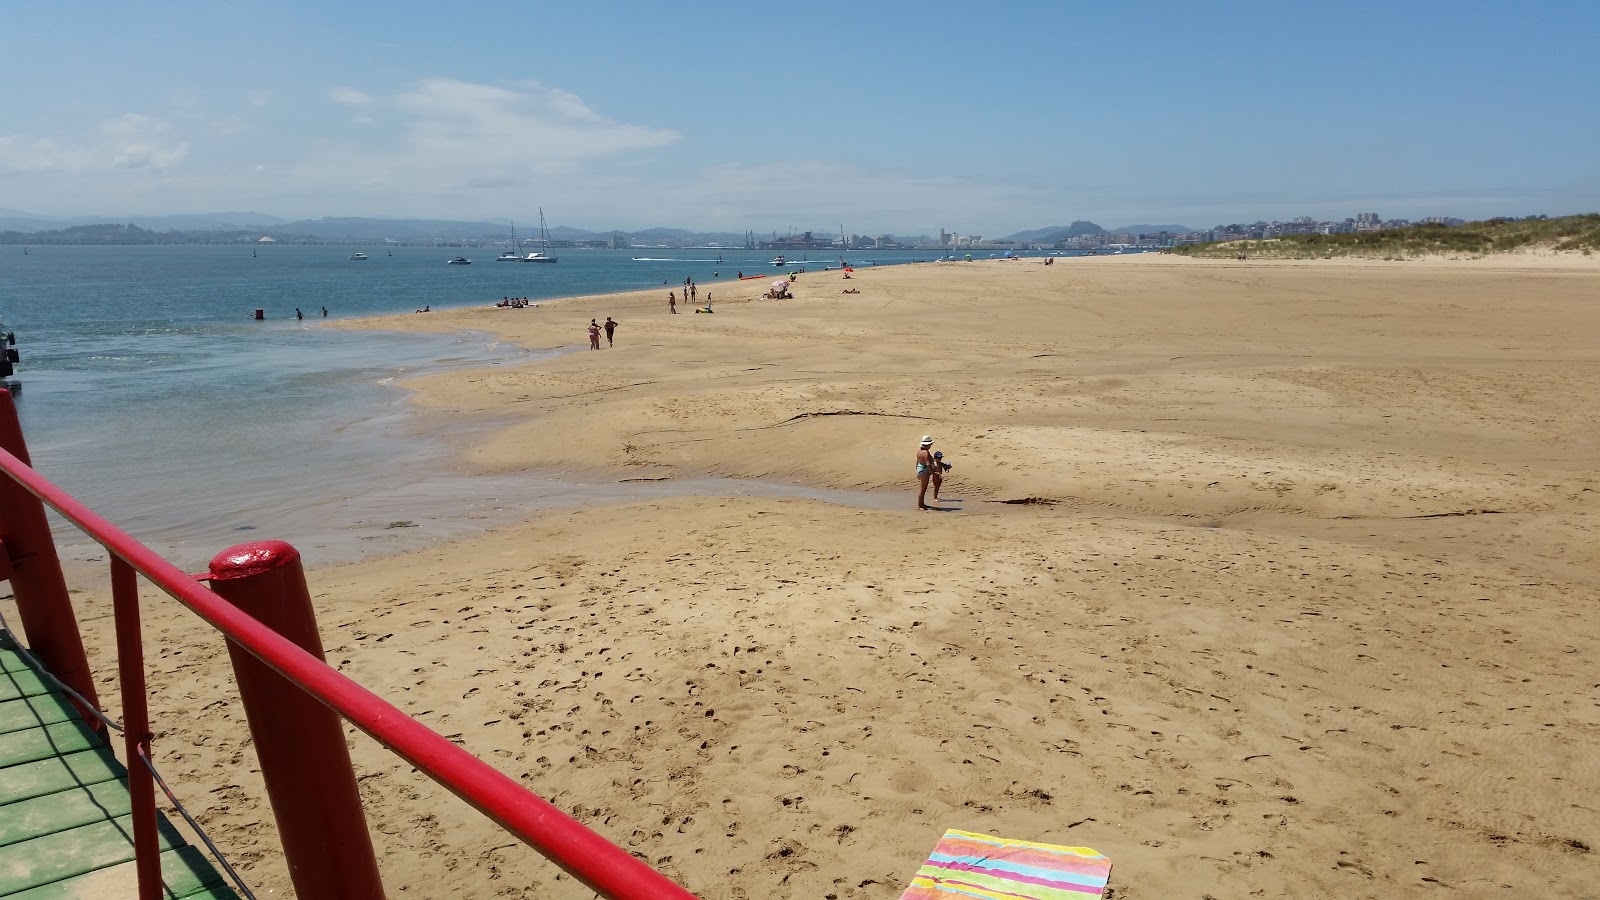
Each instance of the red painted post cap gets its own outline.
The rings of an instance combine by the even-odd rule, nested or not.
[[[291,544],[279,540],[265,540],[240,544],[226,549],[215,556],[210,563],[211,580],[222,581],[245,578],[265,573],[297,562],[301,556]]]

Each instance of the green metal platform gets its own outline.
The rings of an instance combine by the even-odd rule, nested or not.
[[[0,630],[0,896],[34,900],[136,900],[137,890],[127,773],[103,739],[82,722],[68,699],[18,655],[12,635]],[[208,898],[240,900],[206,856],[190,845],[158,811],[164,898]]]

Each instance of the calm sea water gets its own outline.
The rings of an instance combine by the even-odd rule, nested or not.
[[[428,336],[342,331],[323,327],[323,307],[333,318],[490,304],[508,295],[543,299],[672,285],[692,276],[704,291],[743,272],[775,272],[769,254],[743,251],[562,250],[557,265],[498,263],[493,249],[272,246],[262,247],[0,247],[0,321],[18,337],[21,419],[37,469],[125,529],[181,565],[196,566],[231,543],[262,537],[291,539],[312,562],[348,560],[378,549],[402,549],[518,518],[534,506],[597,499],[618,501],[659,491],[712,490],[714,485],[585,485],[542,474],[473,479],[451,474],[441,434],[427,432],[392,381],[416,373],[521,362],[565,350],[528,351],[479,334]],[[930,258],[930,253],[849,254],[852,265],[888,264]],[[57,530],[68,557],[94,558],[99,550],[66,527]],[[809,254],[790,264],[818,268],[838,258]],[[791,489],[725,485],[717,490],[736,492]],[[475,260],[469,267],[444,264],[458,252]],[[420,527],[389,528],[402,520]],[[369,260],[349,259],[359,249]]]

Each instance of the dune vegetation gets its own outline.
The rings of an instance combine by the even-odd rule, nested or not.
[[[1399,259],[1433,256],[1473,257],[1537,248],[1561,252],[1574,251],[1588,255],[1600,249],[1600,214],[1595,213],[1554,218],[1492,219],[1459,225],[1423,224],[1372,232],[1341,234],[1297,234],[1257,240],[1233,240],[1175,247],[1173,252],[1201,258],[1229,257],[1244,254],[1254,257],[1296,259],[1347,257]]]

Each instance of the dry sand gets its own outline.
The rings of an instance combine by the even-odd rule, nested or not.
[[[562,512],[450,546],[311,573],[330,661],[706,898],[895,898],[946,827],[1093,847],[1112,857],[1115,898],[1492,896],[1594,897],[1600,881],[1600,683],[1596,618],[1600,361],[1600,263],[1520,257],[1459,263],[1243,263],[1152,256],[929,265],[802,275],[793,302],[747,301],[759,288],[714,284],[717,314],[668,316],[664,292],[384,319],[377,327],[493,330],[531,347],[583,346],[590,317],[620,319],[616,349],[420,381],[419,404],[484,426],[461,446],[462,465],[481,471],[578,470],[620,480],[711,474],[896,493],[897,509],[856,509],[803,500],[692,497]],[[151,601],[148,629],[162,763],[266,897],[291,894],[219,641],[187,615]],[[351,741],[389,891],[393,897],[589,897],[570,879],[358,734]],[[943,514],[914,511],[912,455],[924,432],[954,461]],[[98,593],[83,601],[100,672],[111,672],[106,602]]]

